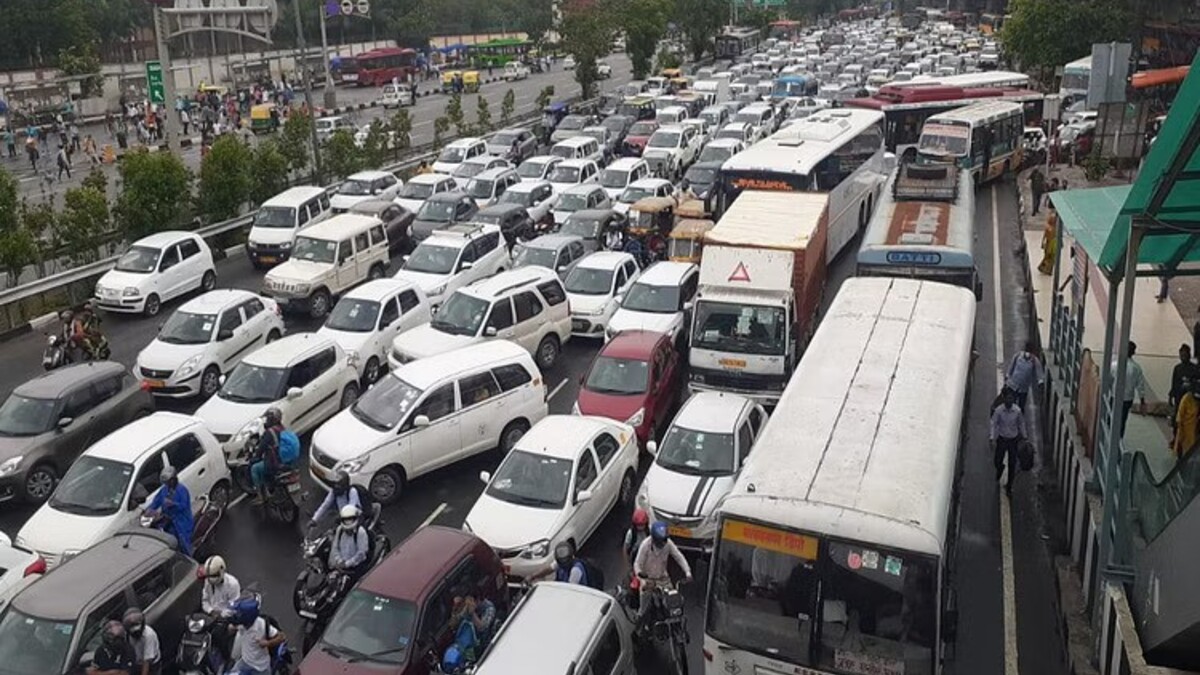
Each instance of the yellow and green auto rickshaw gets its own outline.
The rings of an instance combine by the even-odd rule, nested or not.
[[[452,70],[444,70],[441,74],[441,88],[444,93],[453,93],[455,90],[456,82],[462,75],[462,71]]]
[[[464,91],[468,93],[478,92],[480,87],[480,75],[479,71],[472,70],[463,72],[462,79]]]
[[[668,260],[680,262],[700,263],[705,233],[712,229],[716,224],[711,220],[703,219],[684,218],[679,220],[671,231],[668,246]]]
[[[265,103],[253,106],[250,111],[249,122],[249,127],[252,132],[257,133],[269,133],[275,131],[278,118],[272,114],[274,110],[274,104]]]

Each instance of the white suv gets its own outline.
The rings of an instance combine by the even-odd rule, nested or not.
[[[436,230],[416,247],[411,255],[405,257],[401,269],[395,273],[394,278],[411,281],[422,289],[435,310],[449,294],[462,287],[505,270],[511,266],[511,258],[498,226],[483,224],[460,224]]]
[[[696,128],[679,125],[659,127],[649,139],[642,156],[659,177],[675,180],[682,176],[683,172],[698,156],[700,149],[699,135]]]
[[[486,142],[482,138],[470,137],[456,140],[450,143],[442,150],[437,159],[432,165],[433,172],[442,174],[451,175],[460,164],[469,159],[487,154]]]
[[[430,323],[398,335],[393,342],[389,362],[393,369],[410,362],[484,341],[500,339],[510,340],[522,346],[533,355],[543,373],[554,366],[563,345],[570,337],[570,317],[566,294],[555,272],[539,267],[525,267],[506,272],[455,291],[438,310]]]

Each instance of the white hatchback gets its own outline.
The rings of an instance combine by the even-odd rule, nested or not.
[[[536,224],[545,220],[550,216],[551,211],[557,200],[549,181],[539,180],[537,181],[524,181],[512,186],[496,201],[500,204],[517,204],[524,207],[531,220]]]
[[[641,271],[632,255],[625,252],[601,251],[590,254],[577,264],[564,281],[570,305],[572,334],[581,337],[603,338],[609,320],[619,307],[618,299],[640,275]]]
[[[243,432],[248,432],[270,406],[281,409],[284,426],[301,435],[355,402],[360,392],[357,371],[342,348],[330,337],[313,333],[301,333],[282,338],[251,353],[226,377],[219,391],[196,411],[196,416],[202,420],[225,447],[227,453],[239,446]]]
[[[429,322],[431,317],[430,304],[419,287],[408,281],[393,279],[382,279],[369,282],[352,290],[342,297],[332,311],[318,334],[327,336],[339,344],[356,366],[362,386],[367,387],[378,380],[387,361],[388,351],[397,335]]]
[[[552,414],[541,421],[520,439],[492,475],[485,471],[479,476],[488,485],[466,517],[463,528],[475,534],[497,550],[510,576],[533,580],[549,574],[554,568],[554,546],[568,540],[580,549],[616,504],[629,505],[634,497],[639,448],[633,428],[620,422],[598,417]]]
[[[565,160],[556,165],[549,174],[548,179],[551,184],[555,194],[560,194],[572,186],[598,182],[599,167],[593,160],[580,159],[578,160]]]
[[[167,231],[153,234],[134,243],[118,260],[114,269],[105,273],[96,283],[94,304],[99,308],[107,311],[129,313],[143,313],[152,317],[159,312],[162,303],[197,289],[207,292],[216,286],[215,266],[211,250],[201,237],[193,233],[178,231]]]
[[[457,187],[453,178],[447,175],[436,173],[418,174],[411,178],[402,186],[393,201],[413,213],[417,213],[428,198],[438,193],[454,191]]]
[[[189,301],[172,314],[152,341],[138,355],[133,373],[151,393],[157,396],[180,398],[198,395],[206,399],[220,389],[220,375],[230,372],[251,350],[284,336],[285,328],[280,309],[274,301],[244,290],[222,289],[211,291]]]
[[[564,161],[563,158],[552,155],[541,155],[528,158],[518,166],[517,170],[522,182],[536,182],[548,179],[553,169],[559,164]]]
[[[665,333],[677,341],[684,337],[689,324],[694,297],[698,287],[699,271],[696,265],[684,262],[660,261],[646,269],[620,300],[620,307],[611,318],[605,332],[607,340],[620,331],[637,329]]]

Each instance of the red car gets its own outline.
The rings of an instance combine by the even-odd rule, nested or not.
[[[438,661],[453,637],[452,619],[455,595],[472,586],[494,603],[498,617],[506,616],[509,608],[508,589],[500,559],[492,548],[469,532],[429,525],[416,531],[373,569],[349,592],[321,637],[300,664],[297,675],[429,675],[431,655]]]
[[[643,446],[662,425],[669,420],[679,393],[682,367],[669,335],[652,331],[631,330],[620,332],[603,347],[582,379],[576,407],[578,414],[603,416],[627,423],[634,427],[639,441]]]
[[[641,156],[650,137],[657,130],[659,126],[657,122],[652,120],[641,120],[633,124],[629,129],[625,137],[623,155],[637,157]]]

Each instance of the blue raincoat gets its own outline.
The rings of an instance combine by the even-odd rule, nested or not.
[[[177,539],[180,551],[188,555],[192,555],[192,538],[194,525],[190,494],[184,485],[179,484],[173,489],[164,485],[156,494],[151,503],[149,509],[162,512],[170,521],[169,530]]]

